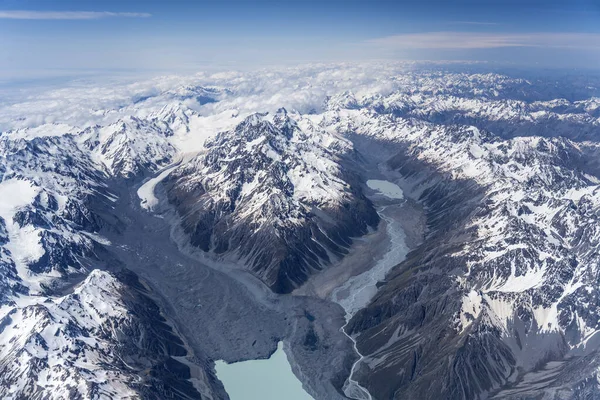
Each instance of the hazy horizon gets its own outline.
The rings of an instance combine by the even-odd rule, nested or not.
[[[548,68],[578,68],[597,69],[600,59],[600,5],[589,1],[491,1],[483,3],[467,0],[444,2],[436,0],[372,1],[339,1],[335,0],[294,2],[260,1],[191,2],[178,0],[169,2],[128,0],[86,1],[61,0],[51,1],[30,0],[25,2],[0,0],[0,49],[9,56],[0,59],[0,72],[4,77],[47,75],[60,70],[96,71],[123,70],[187,71],[212,68],[237,69],[322,62],[351,62],[375,60],[396,61],[418,60],[473,61]]]

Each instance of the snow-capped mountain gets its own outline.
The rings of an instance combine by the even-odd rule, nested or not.
[[[61,297],[19,298],[16,307],[2,308],[0,343],[0,371],[2,376],[0,394],[4,398],[41,398],[54,399],[77,398],[105,398],[134,399],[142,397],[160,399],[173,397],[173,393],[180,393],[179,398],[201,398],[199,394],[190,382],[180,377],[173,356],[183,356],[187,353],[181,341],[166,323],[155,304],[145,296],[143,288],[134,276],[121,276],[121,280],[107,272],[94,270],[72,293]]]
[[[188,367],[178,360],[188,354],[181,339],[166,322],[160,310],[134,275],[128,272],[113,274],[95,269],[106,264],[106,247],[111,245],[99,232],[104,229],[119,230],[119,223],[110,212],[116,199],[109,187],[111,180],[119,177],[132,179],[135,175],[155,170],[174,153],[173,145],[156,139],[171,131],[166,122],[156,123],[132,118],[127,121],[79,131],[73,127],[55,125],[7,132],[0,136],[0,342],[0,397],[5,398],[42,398],[55,399],[78,398],[202,398],[201,394],[189,379]]]
[[[587,345],[598,331],[595,308],[597,256],[593,250],[598,242],[595,213],[599,204],[595,194],[599,188],[596,167],[587,161],[586,143],[578,144],[563,138],[522,137],[506,140],[472,127],[436,125],[402,118],[392,118],[366,110],[335,112],[322,118],[334,131],[352,126],[359,135],[366,135],[378,142],[396,145],[398,154],[389,159],[386,167],[399,172],[409,193],[426,206],[429,231],[424,245],[413,252],[388,279],[373,304],[358,314],[351,322],[352,331],[358,334],[359,347],[365,357],[363,375],[371,393],[378,398],[417,396],[435,397],[442,393],[449,398],[478,398],[497,391],[550,361],[564,363],[552,376],[559,377],[571,361],[593,366],[593,361],[580,359],[597,351]],[[558,379],[546,382],[549,392],[570,393],[572,386]],[[396,371],[404,371],[398,380],[388,378]],[[441,354],[448,358],[448,363],[435,363]],[[422,335],[431,329],[436,335]]]
[[[127,177],[133,177],[145,171],[151,171],[161,166],[169,164],[176,152],[175,147],[170,143],[168,138],[173,135],[169,122],[173,123],[176,119],[169,119],[165,117],[162,121],[155,118],[151,120],[132,117],[127,117],[107,126],[97,126],[89,128],[83,133],[86,138],[84,143],[107,169],[111,175],[121,175]]]
[[[214,372],[212,357],[233,360],[267,356],[279,339],[289,342],[294,371],[317,399],[341,395],[347,376],[373,399],[600,398],[598,246],[600,242],[599,82],[592,77],[555,80],[388,65],[353,66],[345,65],[240,73],[199,74],[192,77],[165,77],[149,82],[87,91],[76,87],[0,107],[0,167],[0,395],[5,398],[227,398]],[[385,178],[401,186],[412,214],[397,217],[411,238],[411,252],[378,284],[375,296],[343,326],[343,311],[317,290],[290,294],[306,284],[338,287],[354,259],[357,247],[368,256],[387,243],[377,210],[381,200],[364,183],[371,178]],[[244,291],[230,282],[237,271],[199,268],[204,259],[248,270],[269,287]],[[212,322],[211,295],[223,303],[220,314],[255,324],[244,331],[228,320]],[[152,246],[170,235],[206,256],[201,259],[187,248]],[[152,199],[153,207],[140,208],[139,188]],[[327,310],[323,319],[313,316],[311,299]],[[317,364],[336,371],[325,379]],[[244,312],[233,308],[241,298],[248,303]],[[410,225],[425,219],[425,227]]]
[[[0,137],[0,155],[2,162],[0,190],[2,201],[0,208],[1,225],[4,232],[3,249],[4,255],[3,260],[17,275],[9,274],[22,293],[44,293],[56,282],[56,278],[83,273],[82,258],[92,255],[95,244],[93,233],[99,229],[101,221],[89,208],[89,203],[94,197],[99,201],[110,201],[110,194],[101,181],[101,174],[86,152],[79,149],[73,137],[69,135],[61,136],[36,137],[30,140],[18,138],[14,140],[9,135]]]
[[[303,283],[311,275],[345,254],[352,243],[352,237],[365,234],[369,228],[377,225],[378,217],[369,200],[362,194],[360,182],[355,174],[342,166],[343,159],[352,157],[353,149],[351,143],[337,136],[326,133],[305,120],[302,126],[282,108],[272,116],[257,113],[249,116],[232,130],[220,133],[205,143],[206,150],[171,173],[165,182],[169,200],[176,207],[184,228],[191,238],[191,244],[205,251],[238,259],[277,292],[289,292]]]

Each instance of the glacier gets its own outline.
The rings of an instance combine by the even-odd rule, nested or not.
[[[92,80],[45,89],[25,88],[0,104],[0,393],[1,397],[88,398],[228,398],[214,360],[233,364],[268,358],[283,343],[291,372],[314,399],[478,398],[530,399],[594,398],[600,395],[598,345],[598,253],[600,83],[595,76],[549,78],[491,71],[484,64],[456,67],[413,63],[362,63],[220,73],[207,72],[115,84]]]

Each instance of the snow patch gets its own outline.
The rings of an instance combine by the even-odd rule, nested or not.
[[[461,309],[460,316],[461,325],[463,331],[478,317],[481,311],[482,305],[482,296],[476,290],[471,290],[467,295],[463,296]]]
[[[7,223],[11,222],[14,215],[18,210],[32,203],[37,195],[40,191],[40,188],[33,185],[30,181],[14,178],[0,182],[0,215]]]

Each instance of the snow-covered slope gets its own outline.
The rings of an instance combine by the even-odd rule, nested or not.
[[[115,177],[132,177],[157,168],[173,148],[169,143],[153,152],[155,142],[144,134],[159,136],[168,129],[143,130],[150,123],[131,118],[131,124],[118,123],[119,132],[112,132],[113,125],[92,129],[111,132],[110,137],[99,137],[100,144],[90,145],[90,130],[79,131],[55,124],[8,132],[0,136],[0,293],[0,398],[44,398],[55,399],[78,398],[172,398],[174,393],[180,393],[179,398],[198,398],[202,397],[188,380],[187,367],[172,358],[187,355],[181,340],[167,325],[155,303],[147,297],[134,276],[122,273],[118,276],[92,269],[105,264],[97,257],[109,243],[98,234],[101,229],[119,229],[117,216],[109,214],[115,199],[108,186]],[[71,286],[82,280],[80,284],[71,293]],[[101,149],[109,149],[102,158]]]
[[[273,115],[255,114],[248,117],[231,131],[221,133],[205,144],[206,150],[171,173],[164,182],[170,202],[176,206],[184,229],[191,237],[191,244],[205,251],[242,262],[275,291],[288,292],[299,286],[311,275],[333,260],[343,256],[352,242],[351,237],[365,234],[369,227],[377,226],[378,218],[371,204],[364,196],[357,176],[342,166],[343,160],[353,158],[352,144],[340,137],[328,134],[306,120],[298,122],[283,109]]]
[[[179,398],[201,398],[190,382],[182,379],[177,387],[168,385],[178,382],[176,370],[168,365],[178,363],[170,356],[181,356],[187,354],[180,340],[166,325],[157,308],[143,293],[135,278],[124,277],[130,284],[125,284],[109,273],[95,270],[70,294],[60,297],[19,297],[15,305],[0,307],[0,394],[1,398],[89,399],[102,398],[125,399],[152,398],[158,399],[172,397],[173,393],[180,393]]]
[[[167,139],[174,134],[166,121],[144,120],[133,117],[127,117],[107,126],[97,126],[89,128],[83,132],[84,137],[89,137],[84,142],[86,146],[92,150],[95,156],[108,170],[111,175],[121,175],[125,177],[133,177],[144,171],[156,169],[169,163],[176,152],[174,147]]]
[[[430,230],[426,242],[391,276],[374,303],[356,316],[351,325],[358,338],[360,348],[369,349],[363,373],[377,397],[410,396],[424,391],[473,398],[495,391],[548,361],[594,353],[597,349],[586,345],[600,329],[595,316],[597,254],[592,250],[597,244],[598,172],[593,164],[586,161],[588,145],[561,138],[524,137],[504,140],[473,127],[448,126],[382,115],[367,109],[330,111],[322,117],[321,124],[334,132],[351,128],[358,134],[397,148],[398,154],[387,162],[388,167],[400,172],[413,197],[426,205]],[[444,352],[453,361],[450,366],[433,364]],[[404,371],[401,379],[389,381],[389,375],[398,370]],[[431,374],[445,377],[432,386]],[[432,327],[437,336],[422,335]],[[480,370],[469,368],[474,362]],[[421,359],[414,360],[415,350]]]
[[[79,149],[72,135],[40,137],[30,139],[13,139],[9,135],[0,137],[0,157],[3,161],[0,170],[0,196],[2,200],[0,208],[0,223],[5,233],[2,261],[18,272],[13,278],[21,287],[21,292],[42,293],[51,288],[57,278],[84,272],[81,258],[92,255],[95,244],[94,233],[100,228],[101,220],[89,210],[89,204],[91,200],[110,202],[110,194],[102,182],[102,175],[88,153]]]
[[[402,264],[392,270],[369,306],[355,314],[348,326],[363,357],[352,376],[376,398],[535,398],[598,397],[599,264],[600,156],[600,83],[596,77],[536,78],[460,71],[458,66],[440,67],[382,63],[375,65],[322,65],[254,72],[202,73],[189,77],[163,77],[147,82],[96,87],[76,85],[43,93],[25,91],[22,100],[0,103],[0,338],[0,392],[3,397],[39,398],[98,397],[200,397],[183,372],[171,357],[183,354],[180,342],[134,277],[97,271],[110,265],[102,256],[110,244],[99,235],[102,230],[117,231],[129,221],[116,213],[111,186],[142,184],[141,180],[169,165],[170,169],[142,190],[149,211],[159,204],[159,191],[178,214],[187,242],[217,260],[234,262],[252,272],[277,292],[290,292],[346,254],[354,239],[378,225],[378,216],[363,194],[365,166],[381,161],[379,173],[396,180],[409,200],[424,207],[428,233]]]

